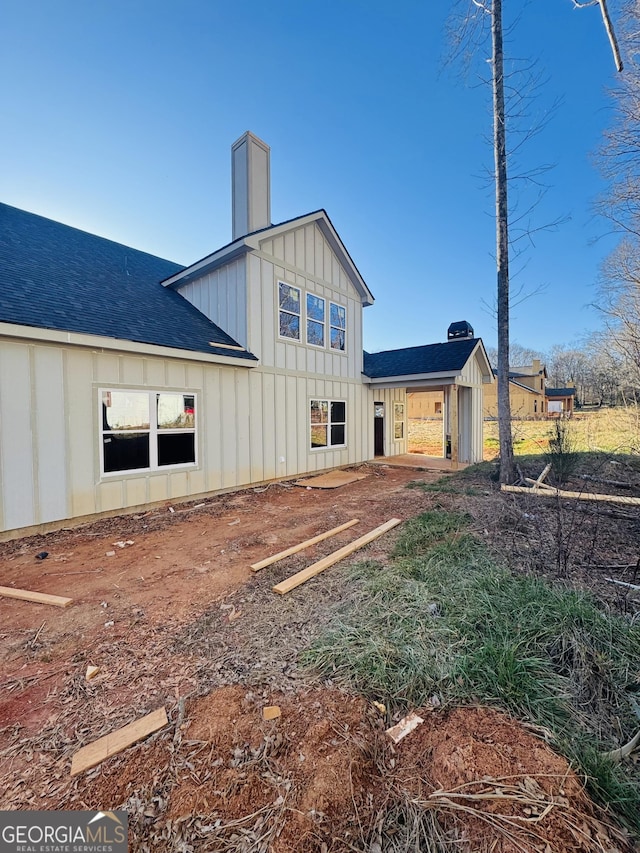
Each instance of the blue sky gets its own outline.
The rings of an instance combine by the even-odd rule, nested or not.
[[[467,318],[489,346],[495,345],[495,321],[490,310],[495,292],[493,190],[484,173],[492,165],[490,92],[478,83],[478,72],[487,73],[486,50],[464,76],[444,64],[449,50],[445,25],[451,4],[442,0],[326,0],[321,4],[297,0],[244,0],[0,0],[0,113],[0,200],[181,263],[189,264],[231,240],[230,145],[248,128],[271,145],[272,221],[277,222],[324,207],[377,300],[364,314],[365,348],[374,351],[444,340],[449,322]],[[606,89],[614,85],[616,72],[597,7],[575,11],[570,0],[510,0],[523,15],[507,46],[513,57],[536,59],[547,80],[533,111],[542,117],[557,98],[563,103],[522,158],[527,165],[556,164],[545,180],[552,186],[532,218],[535,226],[570,216],[556,231],[538,233],[513,286],[529,292],[545,288],[512,310],[512,340],[537,350],[574,342],[600,322],[590,304],[600,262],[614,244],[605,224],[592,216],[592,202],[604,188],[593,163],[593,155],[611,115]]]

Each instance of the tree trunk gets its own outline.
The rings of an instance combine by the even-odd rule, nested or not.
[[[512,483],[515,478],[515,469],[511,423],[509,376],[509,255],[506,133],[505,120],[502,15],[502,0],[494,0],[492,11],[492,66],[496,208],[497,313],[498,351],[498,415],[500,458],[500,483]]]

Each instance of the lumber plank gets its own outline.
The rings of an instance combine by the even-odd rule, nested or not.
[[[548,485],[548,484],[532,478],[524,477],[525,482],[532,484],[535,488],[537,487],[553,491],[555,491],[555,487]]]
[[[64,608],[68,606],[72,603],[73,599],[49,594],[1,586],[0,589],[0,596],[18,599],[38,603],[47,604]]]
[[[72,756],[71,776],[75,776],[99,764],[109,757],[120,752],[165,726],[168,722],[165,708],[161,707],[147,715],[83,747]]]
[[[285,594],[336,563],[368,544],[394,527],[401,523],[401,519],[393,518],[347,545],[274,586],[272,590],[279,594]]]
[[[352,519],[352,520],[289,548],[270,557],[250,565],[252,571],[256,572],[270,565],[317,543],[333,536],[353,526],[358,523],[359,519]]]
[[[605,502],[609,502],[630,505],[640,506],[640,498],[617,495],[608,495],[576,492],[557,489],[537,489],[503,484],[501,487],[502,491],[521,493],[545,497],[560,497],[585,501]]]

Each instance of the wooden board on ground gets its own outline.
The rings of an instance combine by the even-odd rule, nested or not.
[[[0,589],[0,596],[2,596],[38,603],[46,604],[64,608],[68,606],[72,603],[73,599],[59,596],[2,586]]]
[[[96,766],[109,757],[120,752],[158,730],[168,723],[165,707],[161,707],[142,718],[131,723],[81,748],[72,758],[71,777]]]
[[[356,540],[283,581],[272,588],[277,594],[285,594],[336,563],[368,544],[394,527],[401,523],[401,519],[393,518]]]
[[[327,489],[336,488],[365,478],[370,475],[349,471],[336,470],[321,475],[296,481],[294,485],[303,487],[320,488]]]
[[[503,484],[501,487],[502,491],[509,492],[523,493],[540,497],[558,497],[596,502],[609,502],[630,505],[640,506],[640,498],[615,495],[596,494],[584,492],[578,492],[547,488],[541,489],[507,485]]]
[[[270,565],[335,535],[353,526],[358,523],[358,519],[352,519],[352,520],[289,548],[270,557],[251,565],[251,569],[255,572]]]

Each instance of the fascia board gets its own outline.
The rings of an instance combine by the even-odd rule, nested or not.
[[[193,279],[201,276],[233,260],[253,248],[248,240],[242,238],[220,249],[161,282],[163,286],[173,289],[178,289]]]
[[[187,350],[94,335],[84,334],[4,323],[0,323],[0,337],[34,341],[38,342],[82,347],[94,350],[115,351],[191,361],[206,362],[231,366],[252,368],[258,366],[259,360],[229,357],[213,352],[209,353]]]
[[[483,379],[483,384],[490,384],[496,381],[491,366],[486,350],[483,343],[482,339],[479,339],[477,344],[472,351],[470,358],[480,353],[481,358],[484,362]]]
[[[413,374],[401,376],[393,376],[374,378],[369,378],[363,374],[363,381],[368,384],[374,387],[386,387],[390,388],[407,387],[423,384],[427,384],[432,380],[440,380],[439,384],[458,384],[461,380],[461,374],[448,371],[420,374]]]

